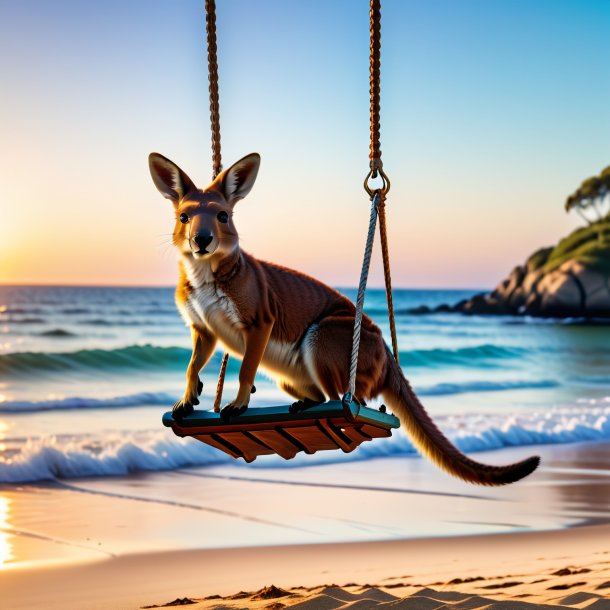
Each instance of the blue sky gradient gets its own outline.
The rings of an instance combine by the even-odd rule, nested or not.
[[[600,0],[428,1],[384,0],[382,44],[382,145],[384,164],[393,184],[388,210],[395,280],[398,286],[491,287],[535,248],[553,242],[578,224],[562,211],[565,198],[583,179],[610,164],[609,2]],[[0,282],[168,284],[175,282],[175,261],[164,237],[172,230],[172,211],[152,185],[145,160],[154,149],[177,161],[201,187],[211,176],[203,2],[139,0],[102,2],[0,0],[0,261]],[[361,185],[368,163],[368,2],[361,0],[217,0],[223,157],[229,164],[254,149],[264,157],[259,180],[250,197],[239,205],[237,220],[244,248],[259,256],[306,271],[336,285],[356,284],[369,207]],[[375,260],[371,283],[381,284],[381,269]]]

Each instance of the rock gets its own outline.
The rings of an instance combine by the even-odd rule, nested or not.
[[[451,306],[446,304],[443,304],[438,306],[434,309],[435,314],[436,313],[450,313],[454,311],[454,307]]]
[[[431,313],[435,310],[433,310],[429,307],[424,305],[420,306],[418,306],[418,307],[405,310],[406,313],[414,315],[422,315]],[[400,311],[396,313],[404,313]]]
[[[585,294],[586,306],[586,314],[593,317],[606,315],[610,308],[610,280],[607,274],[589,269],[580,264],[573,271],[575,277],[582,287]]]
[[[432,310],[425,307],[416,308],[412,313],[459,312],[470,315],[522,315],[567,318],[610,318],[610,241],[601,248],[598,236],[601,229],[593,226],[578,229],[564,239],[554,248],[542,248],[531,255],[524,265],[518,265],[492,292],[479,294],[453,305],[441,305]],[[608,224],[606,231],[610,232],[610,216],[599,223]]]
[[[569,260],[557,270],[547,275],[538,283],[537,291],[541,298],[540,311],[541,315],[552,317],[565,317],[565,312],[570,312],[570,317],[580,317],[586,315],[586,295],[581,284],[576,277],[573,270],[574,262]]]
[[[473,297],[465,303],[461,310],[463,313],[472,315],[479,314],[495,314],[499,313],[499,302],[491,296],[480,294]]]
[[[526,315],[548,317],[603,318],[610,319],[610,240],[604,241],[598,236],[610,233],[610,214],[605,218],[587,227],[581,227],[552,247],[539,249],[530,256],[524,265],[516,266],[505,280],[499,283],[493,291],[476,295],[452,306],[444,304],[431,310],[425,307],[418,308],[411,313],[459,312],[470,315]]]

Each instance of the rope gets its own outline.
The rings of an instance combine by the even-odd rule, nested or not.
[[[381,197],[380,191],[376,191],[373,197],[372,201],[368,232],[366,242],[359,284],[356,305],[356,310],[353,335],[352,348],[348,389],[348,395],[344,397],[344,401],[350,402],[355,393],[357,365],[358,361],[363,310],[364,299],[369,270],[379,205]]]
[[[381,0],[370,0],[370,167],[370,171],[364,182],[364,187],[372,201],[369,225],[357,297],[349,375],[348,390],[342,399],[346,413],[354,397],[356,386],[356,378],[362,322],[364,300],[377,219],[379,215],[381,244],[388,313],[394,358],[398,364],[399,358],[391,284],[391,275],[385,209],[385,197],[390,188],[390,181],[383,170],[380,145],[380,100]],[[382,180],[382,188],[373,190],[369,184],[369,180],[379,175]]]
[[[220,118],[217,50],[216,19],[216,11],[215,0],[206,0],[205,4],[206,20],[207,49],[209,92],[212,151],[213,179],[215,179],[222,170],[221,151]],[[225,352],[223,356],[218,379],[213,411],[218,412],[221,404],[225,377],[229,354]]]
[[[386,296],[388,307],[388,313],[392,344],[393,354],[396,362],[399,364],[399,355],[393,303],[392,287],[390,263],[388,242],[386,226],[385,203],[385,194],[381,192],[379,211],[379,220],[380,236],[384,273]]]
[[[370,152],[369,157],[371,160],[370,164],[373,178],[377,178],[377,172],[382,166],[381,161],[380,138],[380,66],[381,30],[381,0],[371,0],[370,3]]]
[[[215,0],[206,0],[205,4],[206,18],[207,50],[210,109],[212,152],[213,178],[216,178],[222,169],[221,156],[219,97],[218,74],[217,49],[216,22],[216,13]]]
[[[229,358],[229,354],[225,352],[222,359],[218,380],[217,385],[216,394],[213,408],[214,412],[219,412],[222,399],[223,390],[226,370]]]

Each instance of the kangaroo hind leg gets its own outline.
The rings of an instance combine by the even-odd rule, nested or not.
[[[352,347],[354,318],[349,316],[334,316],[325,318],[308,333],[308,340],[306,362],[312,369],[311,373],[318,382],[324,393],[332,400],[338,400],[348,389],[350,362]],[[385,377],[387,352],[380,330],[369,319],[365,318],[362,325],[356,382],[355,398],[362,404],[367,400],[376,396],[380,393]]]
[[[322,403],[326,400],[322,391],[314,385],[299,384],[292,381],[282,380],[279,384],[280,388],[293,397],[298,400],[290,406],[290,412],[294,413],[302,411]]]

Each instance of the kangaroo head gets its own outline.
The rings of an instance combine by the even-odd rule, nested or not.
[[[205,189],[198,189],[187,175],[174,163],[158,153],[150,153],[149,158],[149,166],[154,183],[163,196],[170,200],[174,206],[176,224],[173,233],[173,243],[181,253],[198,259],[219,260],[232,253],[238,245],[238,235],[233,222],[233,211],[235,204],[249,193],[256,179],[260,163],[260,156],[256,153],[249,154],[224,171]]]

